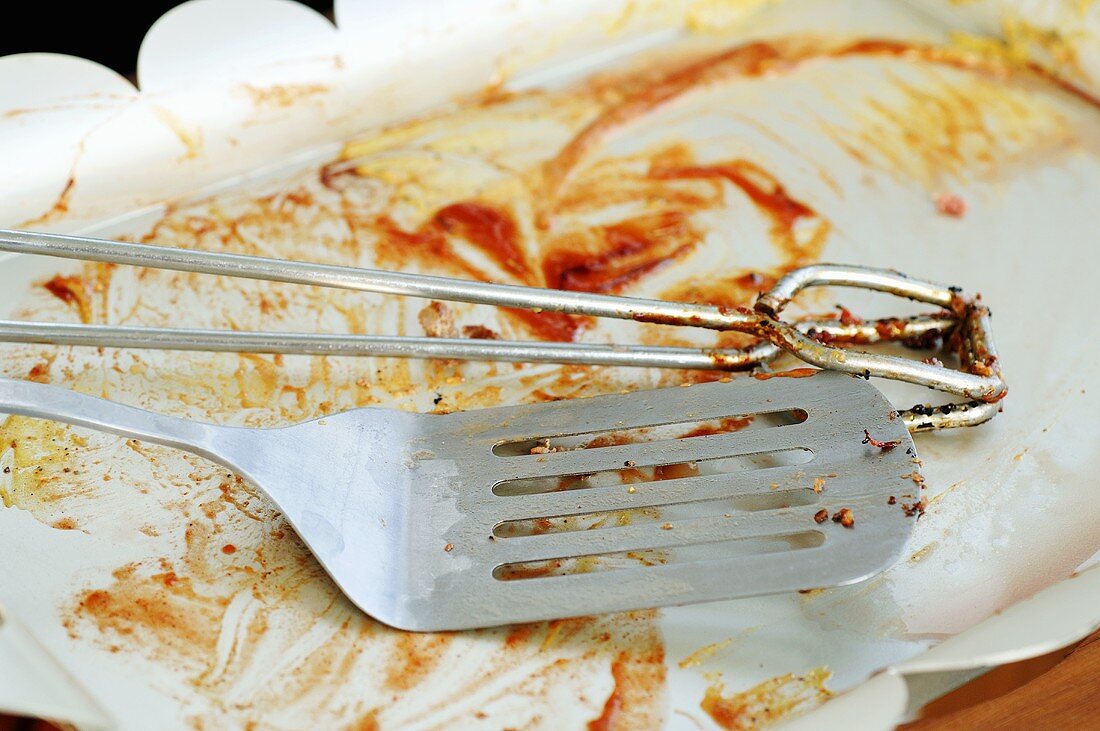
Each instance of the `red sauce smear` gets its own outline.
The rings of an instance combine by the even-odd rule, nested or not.
[[[444,207],[436,212],[429,225],[434,231],[462,237],[482,251],[501,266],[505,271],[521,280],[529,278],[530,270],[518,243],[519,238],[516,224],[509,214],[484,204],[473,202],[460,202]]]
[[[49,383],[50,362],[40,362],[33,366],[28,373],[27,380],[40,383]]]
[[[739,46],[686,65],[631,93],[587,124],[543,169],[545,195],[537,223],[546,227],[557,200],[571,175],[585,155],[619,128],[700,86],[788,72],[810,60],[856,56],[889,56],[926,62],[984,74],[1004,76],[1004,64],[973,54],[931,45],[888,39],[864,39],[841,45],[801,40],[793,42],[759,41]],[[1055,84],[1094,106],[1100,106],[1100,100],[1032,63],[1025,67],[1027,71]]]
[[[624,287],[689,252],[699,239],[691,233],[685,212],[672,210],[653,216],[644,216],[603,227],[599,231],[601,250],[594,252],[571,247],[550,252],[543,258],[542,267],[546,285],[553,288],[576,291],[612,293],[621,291]]]
[[[416,258],[431,268],[446,264],[468,277],[482,281],[491,281],[490,275],[467,261],[456,252],[451,242],[451,237],[458,237],[472,245],[497,264],[506,272],[527,285],[540,285],[519,243],[519,230],[511,213],[488,204],[474,201],[464,201],[444,206],[416,230],[406,232],[387,215],[376,217],[371,223],[383,234],[377,250],[381,257],[397,264]],[[555,312],[542,312],[505,308],[505,312],[543,339],[557,341],[572,341],[589,319]]]
[[[42,286],[53,295],[69,305],[78,301],[74,287],[81,286],[78,279],[71,277],[66,277],[56,276]]]
[[[746,160],[739,159],[728,163],[711,165],[698,165],[682,167],[658,168],[650,171],[650,176],[659,179],[679,179],[724,178],[740,188],[757,206],[771,217],[775,226],[790,230],[799,219],[817,216],[815,212],[807,205],[791,197],[780,182],[766,170]]]
[[[725,76],[760,76],[768,62],[776,60],[780,55],[773,45],[763,42],[755,42],[735,48],[679,69],[612,106],[587,125],[551,160],[546,163],[543,169],[545,189],[551,207],[563,188],[570,174],[587,152],[598,145],[611,131],[663,105],[703,82],[716,81]],[[542,226],[548,221],[540,220]]]
[[[717,425],[711,424],[705,424],[681,435],[681,438],[686,438],[710,435],[733,432],[741,430],[745,428],[753,422],[753,416],[747,416],[745,417],[733,417],[721,419]]]
[[[66,304],[75,305],[80,315],[82,322],[87,323],[91,321],[91,305],[87,292],[87,283],[79,276],[56,276],[44,283],[43,287],[54,296]]]
[[[772,222],[773,241],[782,244],[783,252],[793,262],[801,262],[807,256],[794,241],[794,228],[800,220],[817,218],[816,212],[806,204],[792,197],[776,177],[761,167],[747,160],[738,159],[730,162],[705,165],[671,166],[656,166],[648,172],[651,178],[663,180],[725,179],[737,187],[752,201],[756,208],[769,217]]]
[[[611,671],[615,684],[613,689],[606,701],[601,715],[588,723],[588,731],[609,731],[618,727],[617,718],[622,710],[623,701],[622,696],[622,686],[625,680],[624,658],[620,655],[611,665]]]

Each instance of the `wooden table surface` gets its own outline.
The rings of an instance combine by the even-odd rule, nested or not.
[[[988,731],[1066,729],[1089,731],[1100,729],[1100,631],[1078,644],[1045,656],[1000,667],[929,704],[923,711],[921,719],[902,726],[900,731]]]
[[[1100,729],[1100,631],[1078,644],[1041,657],[1000,667],[933,702],[925,708],[921,719],[901,726],[899,731],[1024,731],[1052,729],[1071,729],[1081,731]],[[0,716],[0,731],[56,731],[55,727],[44,722]]]

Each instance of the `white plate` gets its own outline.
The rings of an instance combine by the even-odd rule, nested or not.
[[[1100,183],[1097,110],[1042,80],[1002,79],[904,59],[856,56],[811,62],[772,77],[711,85],[639,119],[585,157],[575,187],[609,166],[626,177],[623,158],[687,139],[701,164],[744,159],[760,166],[818,214],[803,220],[796,236],[808,237],[828,221],[824,259],[898,268],[981,292],[995,313],[994,329],[1012,389],[1003,415],[979,430],[919,437],[931,506],[915,530],[910,557],[871,582],[844,589],[665,610],[659,618],[605,619],[513,634],[500,630],[439,640],[399,635],[365,620],[341,600],[317,569],[258,498],[198,459],[96,435],[8,424],[5,435],[37,438],[49,483],[13,496],[9,477],[0,486],[17,508],[0,510],[0,600],[125,728],[258,724],[274,728],[378,722],[383,727],[581,727],[604,712],[618,682],[624,727],[664,717],[669,729],[715,725],[699,702],[722,692],[729,722],[749,724],[811,708],[832,691],[851,688],[1067,575],[1099,548],[1100,510],[1091,494],[1100,455],[1095,425],[1097,343],[1086,335],[1095,304],[1095,193]],[[511,15],[466,17],[461,32],[436,18],[422,37],[449,39],[442,51],[417,45],[409,87],[367,73],[388,60],[320,64],[324,27],[272,64],[225,64],[235,84],[188,87],[166,71],[159,92],[80,103],[53,127],[22,125],[25,145],[53,143],[87,122],[86,106],[114,111],[85,135],[70,195],[39,227],[64,228],[112,218],[89,232],[144,235],[164,211],[121,217],[127,210],[225,180],[215,199],[177,204],[158,229],[158,241],[314,260],[441,269],[432,259],[339,245],[348,225],[340,195],[321,184],[317,171],[352,129],[437,103],[443,91],[417,85],[455,53],[453,91],[477,88],[493,68],[534,67],[516,86],[560,86],[585,70],[552,63],[585,47],[723,47],[800,30],[943,41],[944,27],[893,3],[866,1],[837,8],[823,1],[768,8],[731,31],[676,40],[668,10],[642,8],[633,15],[562,4],[541,36],[529,33],[540,9],[523,4]],[[51,380],[166,412],[239,424],[271,424],[371,402],[430,410],[438,392],[453,409],[528,398],[538,389],[565,395],[678,379],[666,374],[379,362],[288,358],[276,369],[270,358],[4,348],[3,373],[24,378],[52,352]],[[566,141],[595,109],[591,99],[522,97],[464,117],[423,125],[368,157],[385,183],[342,177],[356,214],[366,218],[389,211],[409,230],[446,203],[473,196],[509,204],[524,223],[543,200],[516,183]],[[95,316],[114,323],[417,333],[420,303],[329,292],[117,269],[104,291],[89,294]],[[694,185],[710,198],[685,223],[706,232],[689,254],[629,285],[630,294],[659,295],[690,279],[785,264],[769,233],[773,223],[736,185]],[[0,269],[0,309],[18,317],[75,318],[75,310],[43,291],[41,280],[76,266],[8,256]],[[12,226],[50,208],[68,173],[60,166],[4,181],[6,189],[42,191],[4,209]],[[582,337],[597,341],[654,337],[655,330],[618,323],[591,327]],[[523,335],[516,321],[479,308],[456,308],[461,321]],[[961,220],[936,214],[933,197],[944,189],[964,196],[970,209]],[[601,215],[600,224],[655,210],[637,197]],[[215,208],[238,224],[234,239],[200,221]],[[516,52],[505,31],[511,21],[541,42]],[[299,158],[241,181],[231,177],[307,147]],[[401,174],[406,200],[381,206],[379,195]],[[833,292],[861,311],[899,306]],[[924,395],[888,385],[904,406]],[[144,50],[143,80],[159,73]],[[694,10],[697,23],[723,6]],[[658,676],[667,665],[667,708]],[[308,191],[313,201],[285,197],[287,191]]]

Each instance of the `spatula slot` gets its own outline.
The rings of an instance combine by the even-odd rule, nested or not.
[[[807,411],[800,409],[781,410],[728,416],[718,415],[705,419],[690,419],[661,421],[654,423],[642,423],[627,429],[589,431],[585,432],[549,434],[513,441],[503,441],[495,445],[492,450],[495,455],[508,457],[550,453],[583,449],[595,449],[627,444],[709,436],[717,434],[754,431],[801,423],[808,418]]]
[[[503,521],[493,528],[493,536],[500,538],[603,529],[629,525],[658,524],[708,516],[754,512],[809,505],[818,502],[818,495],[810,488],[789,490],[778,490],[730,496],[718,499],[691,500],[615,510],[596,511],[535,518]],[[660,500],[658,493],[649,502]]]
[[[703,476],[729,474],[746,471],[795,466],[810,462],[813,458],[813,452],[805,448],[793,448],[780,450],[728,456],[692,462],[678,462],[669,464],[627,465],[617,468],[578,474],[543,476],[500,481],[492,487],[493,493],[499,496],[510,496],[551,493],[569,490],[586,489],[657,482]],[[777,484],[777,488],[789,486]]]
[[[700,564],[715,563],[735,558],[782,552],[791,552],[822,546],[826,539],[821,531],[807,530],[787,534],[733,539],[723,541],[685,545],[662,549],[595,554],[569,558],[510,563],[497,566],[493,571],[493,577],[501,581],[512,581],[590,573],[682,564]]]

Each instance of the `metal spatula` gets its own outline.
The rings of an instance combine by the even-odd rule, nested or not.
[[[234,470],[268,494],[346,595],[371,616],[403,630],[449,630],[758,595],[857,582],[889,566],[903,548],[915,520],[906,506],[919,500],[912,443],[904,422],[876,389],[860,378],[819,370],[799,377],[742,378],[731,382],[439,415],[366,408],[278,429],[229,428],[163,416],[48,385],[0,379],[0,411],[61,421],[195,452]]]

